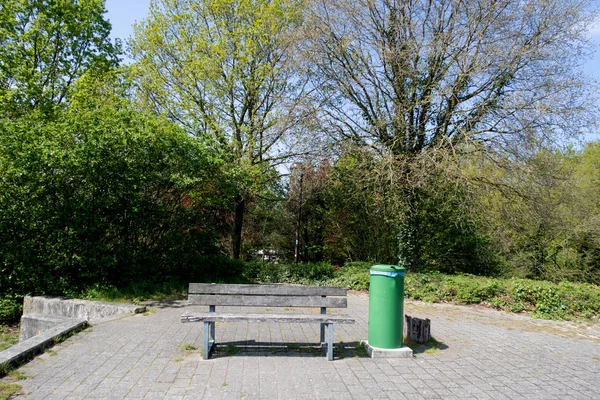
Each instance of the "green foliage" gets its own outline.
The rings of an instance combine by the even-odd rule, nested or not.
[[[478,304],[511,312],[529,312],[536,317],[559,320],[580,318],[591,319],[600,319],[600,289],[593,284],[564,282],[558,283],[525,279],[509,279],[484,277],[467,274],[450,275],[437,272],[427,273],[409,273],[405,277],[405,298],[430,302],[439,302],[459,304]],[[352,262],[338,268],[334,268],[323,263],[280,264],[258,263],[248,264],[247,278],[261,282],[279,282],[329,286],[341,286],[355,290],[368,290],[370,279],[369,269],[374,263],[360,262]]]
[[[515,161],[502,168],[497,166],[505,160],[492,163],[483,163],[481,174],[489,184],[478,188],[473,212],[477,217],[480,229],[485,232],[502,268],[503,276],[531,278],[556,282],[567,280],[600,283],[600,231],[598,221],[600,213],[600,186],[598,182],[600,153],[598,143],[587,144],[583,151],[560,151],[540,150],[524,161]]]
[[[0,352],[7,349],[15,344],[19,343],[19,329],[13,326],[0,324]]]
[[[43,120],[35,111],[22,118],[0,120],[0,296],[21,296],[25,294],[55,294],[72,293],[97,283],[120,284],[135,281],[166,281],[194,271],[207,271],[203,257],[217,253],[216,238],[225,225],[223,203],[228,201],[227,179],[220,173],[221,159],[168,121],[136,110],[122,95],[127,88],[118,72],[104,76],[90,75],[80,81],[71,97],[68,109],[57,114],[53,121]],[[229,277],[228,269],[215,275]]]
[[[591,284],[563,282],[557,284],[552,282],[523,279],[507,279],[479,277],[471,275],[446,275],[437,273],[417,274],[407,274],[405,282],[405,295],[409,298],[431,302],[450,302],[460,304],[483,304],[507,311],[514,312],[527,311],[540,318],[559,319],[590,318],[598,318],[600,314],[600,292],[597,286]]]
[[[147,107],[162,113],[178,123],[191,135],[195,136],[223,154],[230,171],[235,177],[232,181],[236,191],[230,254],[237,259],[241,255],[242,231],[246,206],[274,177],[273,163],[279,163],[288,153],[284,140],[289,132],[295,130],[298,123],[297,100],[303,91],[296,72],[291,66],[295,62],[291,44],[298,37],[292,32],[301,20],[300,0],[207,0],[196,2],[177,0],[154,0],[151,5],[149,17],[134,27],[135,33],[129,45],[136,62],[133,66],[140,89],[140,98]]]
[[[336,286],[342,286],[354,290],[368,290],[370,281],[370,273],[369,275],[370,267],[374,264],[365,262],[351,262],[344,265],[335,271],[334,277],[327,283]]]
[[[84,72],[90,70],[103,71],[116,65],[120,51],[120,43],[112,44],[109,37],[111,27],[109,22],[104,19],[104,0],[62,0],[58,1],[36,0],[3,0],[0,9],[0,106],[4,115],[22,115],[32,109],[37,109],[45,113],[51,112],[55,106],[64,102],[70,87]]]
[[[245,277],[253,281],[261,282],[284,283],[295,283],[313,285],[327,285],[342,286],[356,290],[368,290],[369,282],[369,269],[372,264],[364,262],[355,262],[349,263],[341,267],[335,267],[330,264],[325,262],[289,263],[267,263],[254,262],[246,264]]]
[[[67,292],[70,297],[101,301],[114,302],[131,302],[137,304],[146,300],[164,300],[181,299],[185,298],[187,291],[187,284],[173,281],[159,282],[141,281],[132,282],[118,286],[110,284],[94,284],[78,292]]]
[[[329,264],[324,262],[312,263],[285,263],[279,264],[254,262],[248,264],[246,271],[246,277],[251,280],[262,282],[308,283],[319,282],[326,280],[334,276],[334,268]]]
[[[469,188],[466,182],[448,178],[447,174],[441,171],[428,177],[425,184],[411,193],[409,209],[399,217],[398,239],[400,264],[413,271],[437,271],[445,273],[468,273],[480,275],[495,275],[498,271],[498,265],[488,240],[481,231],[476,220],[477,215],[473,213],[473,201],[467,193]]]
[[[9,322],[13,322],[18,321],[22,313],[22,298],[10,293],[5,294],[3,297],[0,292],[0,323],[4,321]]]

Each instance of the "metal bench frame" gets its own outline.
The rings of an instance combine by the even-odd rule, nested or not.
[[[190,283],[188,295],[188,305],[200,305],[209,306],[208,313],[184,313],[181,318],[181,322],[204,322],[204,359],[208,359],[215,346],[215,322],[240,322],[244,321],[257,322],[302,323],[320,323],[320,343],[322,348],[327,344],[327,357],[329,361],[333,360],[333,323],[355,323],[354,319],[346,315],[335,315],[327,314],[327,308],[347,308],[346,288],[340,287],[320,287],[276,284],[266,285],[242,284],[220,284]],[[248,313],[216,313],[216,306],[277,307],[320,307],[320,314]],[[327,342],[325,340],[327,330]]]

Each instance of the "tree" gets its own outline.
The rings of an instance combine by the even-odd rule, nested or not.
[[[477,163],[487,178],[485,184],[475,190],[475,206],[472,210],[474,217],[478,220],[481,230],[486,232],[500,261],[504,264],[506,275],[556,281],[564,280],[598,282],[600,275],[600,232],[598,228],[599,203],[598,198],[598,143],[590,143],[582,150],[555,151],[547,149],[540,150],[526,160],[511,160],[511,168],[499,167],[497,163],[479,159]]]
[[[227,190],[227,177],[220,176],[221,160],[211,151],[166,118],[138,111],[125,96],[129,89],[126,79],[118,71],[101,75],[84,75],[69,94],[68,107],[56,111],[52,120],[40,118],[41,110],[32,111],[22,118],[0,118],[0,295],[22,296],[29,293],[63,295],[78,295],[77,291],[93,284],[121,285],[133,281],[156,281],[202,279],[218,274],[224,276],[231,271],[206,262],[206,257],[216,254],[219,228],[224,225],[221,197]]]
[[[104,0],[3,0],[0,6],[0,105],[5,115],[20,115],[34,108],[48,112],[65,101],[69,89],[78,78],[86,71],[92,69],[99,71],[108,69],[117,65],[120,52],[120,43],[112,44],[108,38],[111,28],[110,23],[104,19]]]
[[[326,106],[321,111],[324,128],[344,141],[372,149],[378,157],[389,159],[387,173],[381,172],[382,182],[391,186],[404,205],[400,212],[409,226],[401,231],[408,233],[400,242],[409,244],[415,235],[410,220],[417,212],[412,197],[413,189],[422,183],[432,161],[437,163],[445,150],[460,150],[467,143],[475,141],[484,144],[481,149],[518,151],[520,144],[559,135],[570,137],[585,130],[591,120],[589,101],[594,88],[577,72],[586,54],[585,30],[591,16],[586,10],[587,0],[491,0],[469,1],[447,0],[430,1],[424,0],[320,0],[311,7],[312,22],[307,37],[306,56],[313,64],[313,84]],[[419,260],[404,260],[411,266],[418,264]]]
[[[241,179],[235,202],[231,252],[233,259],[240,256],[242,227],[247,201],[253,191],[261,185],[261,177],[273,165],[289,154],[283,143],[289,133],[295,130],[302,115],[299,99],[302,95],[303,82],[295,78],[291,49],[296,39],[294,31],[300,20],[299,0],[157,0],[152,2],[149,18],[135,27],[135,33],[130,45],[138,70],[142,97],[152,108],[184,126],[189,133],[196,136],[231,159],[230,168],[236,169],[249,179]]]

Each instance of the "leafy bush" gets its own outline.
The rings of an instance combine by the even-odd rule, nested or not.
[[[450,302],[458,304],[481,304],[512,312],[531,312],[534,316],[553,319],[596,318],[600,315],[600,292],[597,286],[591,284],[563,282],[556,284],[551,282],[522,279],[504,279],[480,277],[469,275],[446,275],[438,273],[422,274],[409,274],[405,277],[405,297],[431,302]]]
[[[22,300],[17,297],[13,296],[8,296],[4,298],[0,298],[0,324],[4,322],[14,322],[18,321],[22,313]]]
[[[506,279],[483,277],[468,274],[450,275],[435,273],[407,273],[405,277],[405,297],[428,302],[445,302],[459,304],[479,304],[512,312],[529,312],[536,317],[554,319],[595,318],[600,317],[600,289],[592,284],[563,282],[556,284],[551,282],[522,279]],[[333,268],[323,263],[283,264],[254,263],[247,266],[246,275],[249,279],[261,282],[280,282],[322,285],[344,286],[349,289],[360,290],[368,290],[370,279],[369,270],[373,263],[361,262],[351,262],[339,268]]]
[[[228,279],[242,271],[240,264],[234,267],[216,258],[205,259],[218,252],[216,239],[225,223],[225,210],[222,203],[228,192],[227,180],[220,172],[222,163],[216,154],[166,120],[137,111],[122,97],[111,95],[115,89],[105,90],[95,80],[74,94],[68,109],[57,113],[51,121],[33,113],[21,119],[0,120],[0,298],[17,299],[26,294],[70,294],[96,284],[121,285],[137,281],[160,282],[191,276],[195,278]],[[12,315],[14,307],[2,308],[2,314]]]
[[[370,276],[369,271],[373,263],[361,262],[350,262],[335,271],[333,279],[329,280],[326,284],[337,286],[343,286],[349,289],[356,290],[369,290]]]
[[[260,282],[298,283],[311,283],[320,282],[334,277],[334,268],[329,264],[324,262],[310,263],[283,263],[279,264],[254,262],[256,263],[250,263],[246,271],[246,278]]]

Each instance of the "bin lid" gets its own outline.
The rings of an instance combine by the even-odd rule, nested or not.
[[[404,272],[405,268],[400,266],[390,265],[376,265],[371,267],[371,270],[385,272]]]

